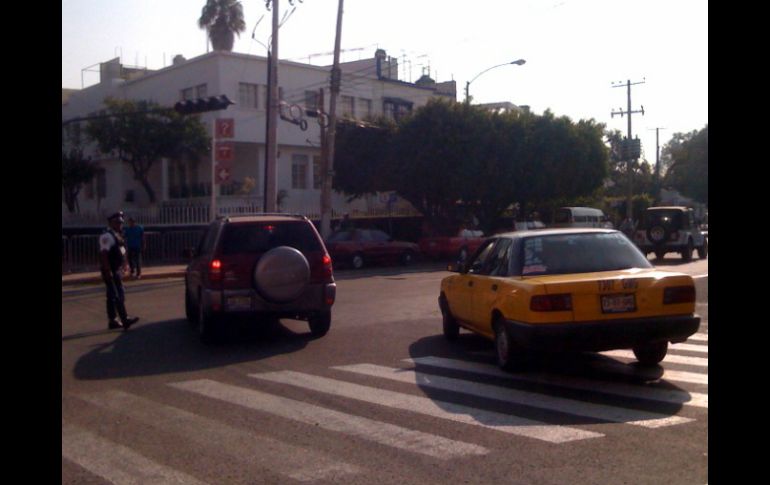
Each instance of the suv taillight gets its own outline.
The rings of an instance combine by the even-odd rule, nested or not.
[[[210,262],[208,272],[209,281],[213,283],[218,283],[222,281],[222,263],[220,259],[215,259]]]
[[[324,253],[320,259],[320,264],[311,264],[311,280],[318,282],[331,282],[333,279],[333,271],[332,260],[328,253]]]

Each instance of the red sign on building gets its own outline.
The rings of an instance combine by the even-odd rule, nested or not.
[[[216,119],[215,123],[216,139],[230,138],[234,138],[234,119],[230,118],[231,119]]]
[[[233,161],[234,157],[234,144],[231,142],[216,142],[215,147],[215,159],[220,162],[224,161],[228,162]]]

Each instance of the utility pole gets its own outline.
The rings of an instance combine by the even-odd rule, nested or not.
[[[627,88],[627,111],[623,112],[622,108],[617,111],[611,111],[612,118],[617,114],[621,116],[628,115],[628,138],[624,143],[627,147],[624,151],[626,154],[628,178],[628,189],[627,198],[626,217],[633,222],[633,216],[632,201],[633,197],[632,178],[632,163],[634,159],[638,159],[640,154],[635,153],[632,149],[633,144],[632,139],[632,114],[640,113],[644,115],[643,105],[640,111],[632,111],[631,102],[631,86],[646,83],[644,81],[632,83],[629,79],[625,85]],[[612,86],[613,88],[618,87],[624,87],[619,83]]]
[[[279,108],[278,89],[278,37],[279,23],[278,18],[279,0],[267,0],[267,6],[272,1],[273,16],[272,21],[272,38],[269,56],[268,79],[268,111],[266,123],[266,150],[263,212],[276,212],[276,199],[277,195],[276,184],[277,133],[277,128]]]
[[[657,127],[653,129],[656,131],[656,160],[654,172],[654,196],[655,202],[657,205],[660,201],[661,182],[660,177],[660,160],[659,137],[659,129],[667,129],[663,127]]]
[[[339,67],[342,22],[343,8],[343,0],[339,0],[338,7],[336,34],[333,64],[331,75],[330,103],[329,116],[329,124],[325,149],[322,154],[321,228],[321,234],[324,239],[331,234],[331,202],[332,172],[335,150],[336,122],[336,111],[337,97],[340,91],[341,77],[341,71]]]

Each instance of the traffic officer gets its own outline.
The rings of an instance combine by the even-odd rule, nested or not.
[[[108,227],[99,238],[100,254],[100,263],[102,278],[106,286],[108,329],[122,328],[126,332],[132,324],[137,322],[140,318],[128,316],[125,307],[125,294],[121,275],[127,270],[126,245],[122,232],[122,226],[124,221],[122,212],[117,212],[108,217]],[[122,323],[116,319],[119,315]]]

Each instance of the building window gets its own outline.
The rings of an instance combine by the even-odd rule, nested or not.
[[[248,109],[258,109],[258,98],[259,84],[239,83],[239,106]]]
[[[350,96],[342,95],[340,98],[340,103],[338,107],[341,115],[347,117],[355,118],[355,102],[354,97]]]
[[[310,109],[315,110],[319,109],[320,103],[320,96],[318,91],[305,91],[305,105],[306,109]]]
[[[196,86],[195,90],[197,99],[198,98],[205,98],[208,96],[207,91],[207,86],[206,84],[202,84],[197,86]]]
[[[302,190],[307,189],[307,179],[308,157],[307,155],[292,155],[292,189],[300,189]]]
[[[181,91],[181,101],[185,101],[194,99],[194,92],[193,88],[186,88],[182,90]]]
[[[313,156],[313,189],[321,189],[323,179],[321,170],[322,170],[321,160],[321,156]]]
[[[383,102],[383,113],[388,117],[397,121],[411,112],[413,103],[405,100],[394,98],[386,98]]]
[[[372,117],[373,113],[372,112],[372,100],[363,98],[358,98],[357,105],[359,116],[363,119]]]

